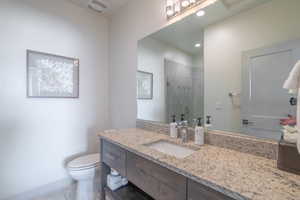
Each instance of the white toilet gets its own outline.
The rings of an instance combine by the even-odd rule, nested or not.
[[[92,155],[88,155],[77,158],[71,161],[67,164],[67,168],[70,175],[73,179],[77,181],[77,183],[76,200],[95,200],[97,191],[97,185],[96,187],[97,179],[101,178],[97,176],[99,170],[100,160],[100,154],[90,154]]]

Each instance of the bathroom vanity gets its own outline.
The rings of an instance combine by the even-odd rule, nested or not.
[[[289,172],[299,172],[299,154],[295,146],[297,136],[296,119],[297,108],[294,101],[297,95],[283,86],[300,57],[300,32],[294,31],[297,25],[293,25],[300,5],[299,1],[293,0],[288,3],[278,0],[218,0],[206,6],[197,8],[195,12],[173,22],[159,30],[139,40],[137,46],[137,70],[136,75],[137,97],[137,127],[142,129],[119,130],[108,133],[100,133],[102,158],[102,188],[117,199],[142,199],[175,200],[208,200],[231,199],[242,200],[246,199],[263,200],[300,200],[300,176]],[[128,179],[131,185],[115,192],[107,190],[105,180],[110,168],[114,168]],[[194,145],[196,130],[205,130],[205,145],[200,147]],[[196,129],[195,120],[201,118],[203,122],[198,124]],[[134,193],[140,198],[126,198]],[[172,139],[169,135],[175,137],[180,136],[182,140]],[[289,143],[279,142],[281,138]],[[195,13],[202,12],[201,16]]]
[[[259,199],[276,199],[281,200],[290,199],[297,200],[300,196],[300,180],[299,176],[282,171],[276,168],[276,161],[274,160],[235,151],[210,145],[205,145],[201,147],[195,146],[192,142],[182,143],[177,139],[171,139],[169,136],[139,129],[128,129],[105,133],[99,133],[101,144],[102,199],[105,199],[105,191],[118,200],[118,195],[123,195],[120,199],[142,199],[141,197],[134,198],[134,195],[142,195],[144,199],[171,200],[200,200]],[[110,168],[114,168],[123,176],[127,178],[131,184],[121,189],[126,192],[112,192],[106,186],[106,176],[110,172]],[[161,141],[167,142],[189,149],[194,152],[182,158],[173,155],[169,155],[168,152],[163,153],[148,145]]]

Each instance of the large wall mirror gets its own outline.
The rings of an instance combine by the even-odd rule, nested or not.
[[[290,100],[298,95],[290,92],[282,87],[293,67],[300,58],[300,27],[299,23],[300,15],[300,0],[220,0],[197,13],[191,15],[139,41],[138,46],[138,70],[153,74],[153,95],[151,99],[137,99],[138,111],[138,119],[170,123],[174,114],[179,121],[182,113],[192,126],[193,119],[200,117],[204,118],[208,115],[212,117],[212,125],[211,129],[239,133],[257,137],[279,140],[281,136],[282,119],[294,119],[297,107],[291,104]]]

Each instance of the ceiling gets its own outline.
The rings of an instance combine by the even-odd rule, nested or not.
[[[129,2],[129,0],[101,0],[107,2],[108,7],[103,13],[103,14],[108,15],[110,15],[123,6]],[[71,1],[73,3],[74,3],[82,7],[87,8],[88,8],[88,5],[91,0],[68,0]]]
[[[203,48],[195,48],[195,44],[199,43],[203,44],[203,37],[204,33],[203,31],[205,27],[211,24],[216,23],[241,12],[255,7],[266,2],[271,0],[220,0],[210,6],[205,8],[206,15],[202,17],[198,17],[194,14],[187,17],[182,20],[175,23],[149,36],[166,43],[184,51],[191,54],[199,54]]]

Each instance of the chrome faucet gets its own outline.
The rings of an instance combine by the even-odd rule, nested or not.
[[[181,115],[181,120],[178,125],[178,128],[179,136],[181,139],[183,143],[189,142],[188,141],[188,123],[185,119],[184,121],[184,114]]]

